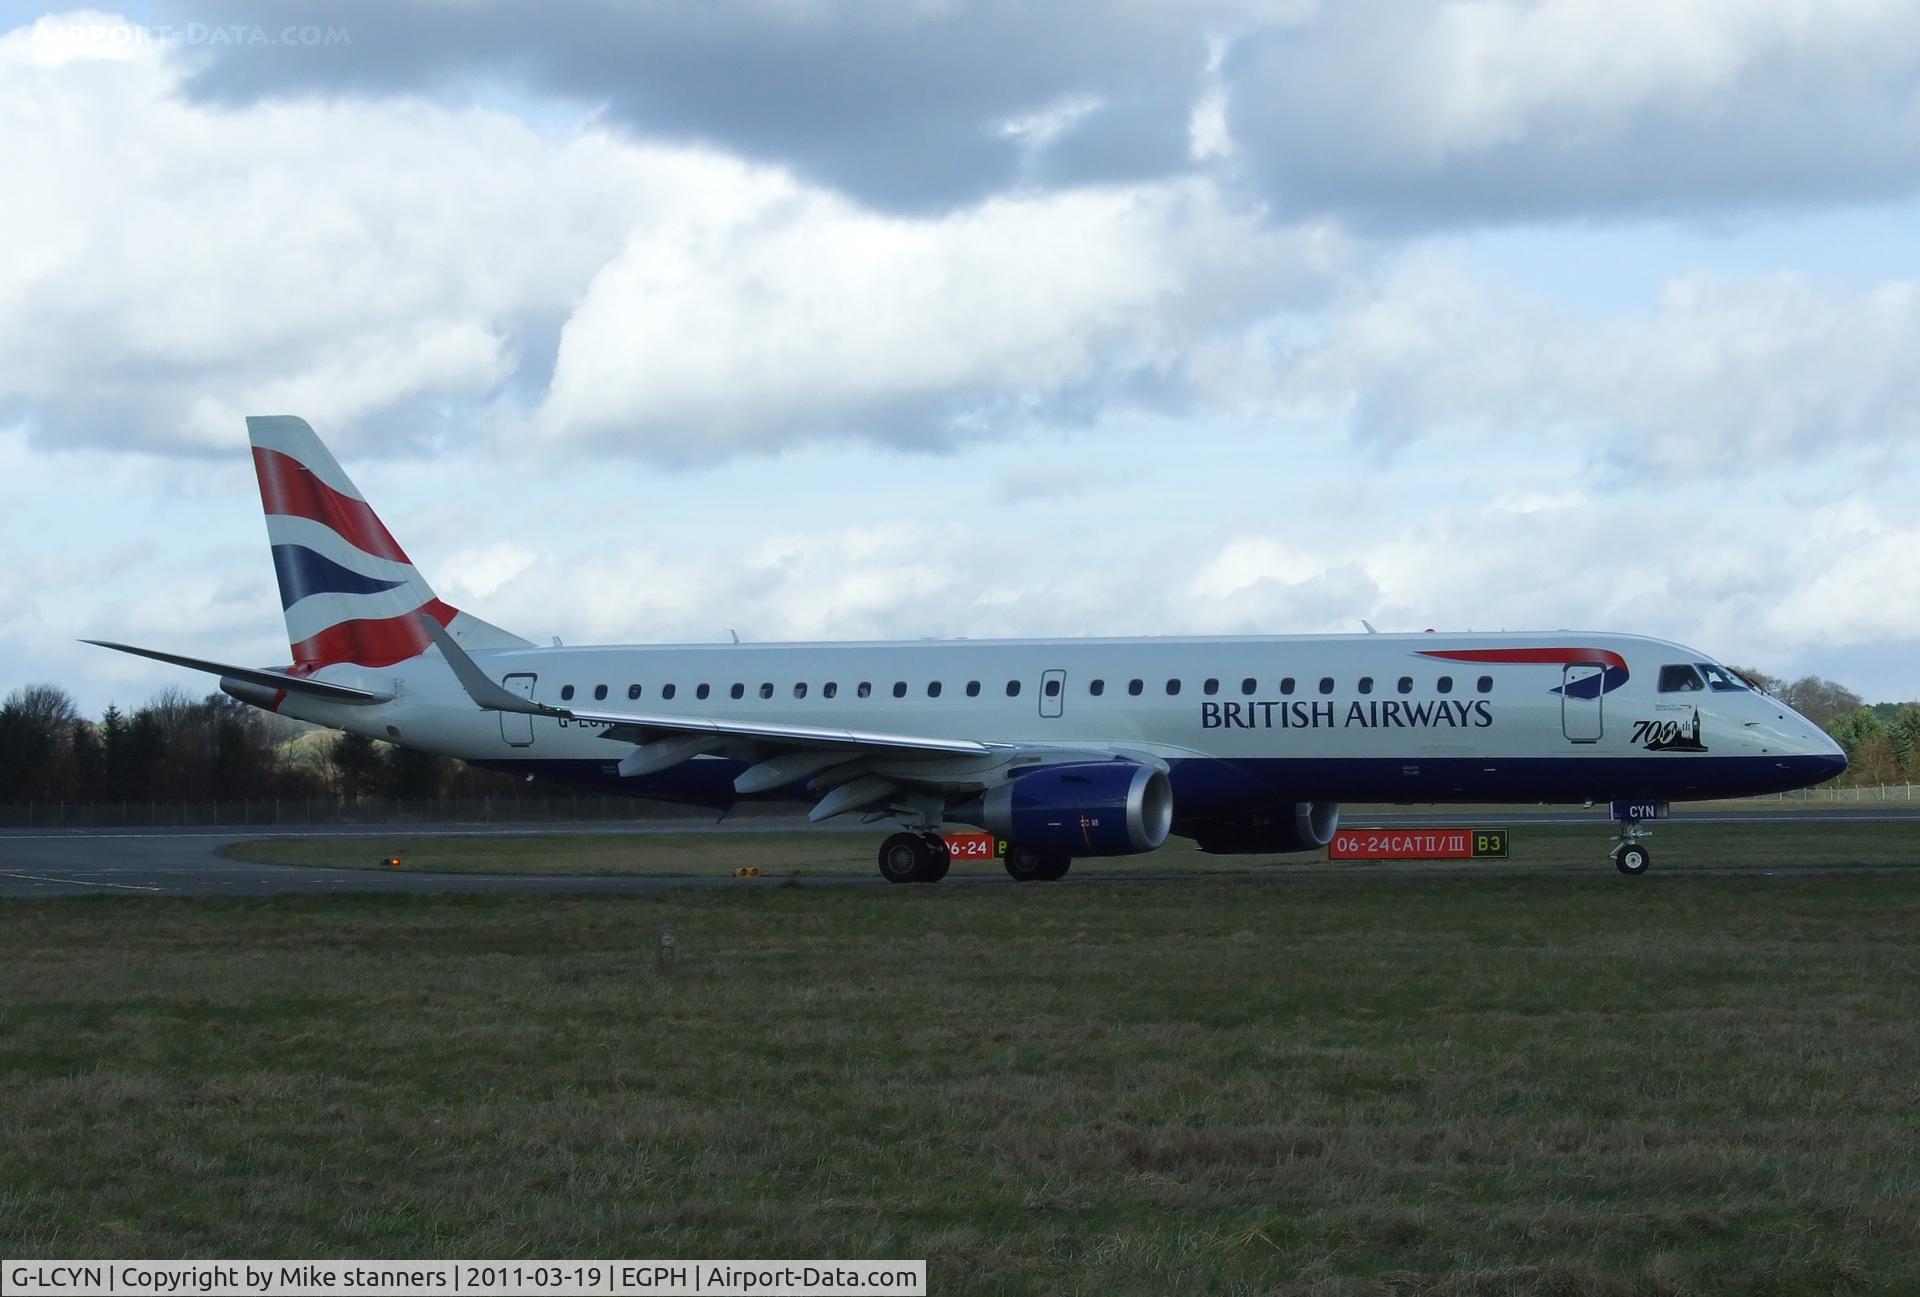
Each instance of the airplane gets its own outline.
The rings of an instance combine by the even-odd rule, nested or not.
[[[278,714],[519,775],[723,811],[748,798],[805,803],[811,822],[855,814],[896,827],[878,849],[879,872],[891,882],[938,882],[953,863],[942,827],[977,826],[1005,839],[1004,868],[1016,881],[1057,881],[1076,859],[1152,852],[1177,833],[1211,854],[1308,852],[1332,840],[1343,802],[1611,802],[1621,825],[1610,855],[1622,874],[1644,874],[1651,862],[1644,823],[1673,801],[1758,795],[1807,787],[1842,773],[1847,758],[1820,728],[1707,655],[1660,639],[1613,633],[1394,634],[586,646],[539,645],[441,601],[308,423],[290,415],[246,419],[293,660],[283,667],[243,667],[109,641],[86,642],[213,674],[228,695]]]

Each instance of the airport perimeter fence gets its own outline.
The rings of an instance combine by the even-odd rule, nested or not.
[[[615,824],[681,822],[692,828],[721,819],[717,811],[615,796],[563,795],[495,796],[472,798],[400,799],[318,797],[187,803],[143,802],[30,803],[0,806],[0,829],[85,830],[127,828],[296,828],[304,826]],[[1920,785],[1909,783],[1839,787],[1825,786],[1745,800],[1749,804],[1810,803],[1814,805],[1920,802]],[[792,804],[748,802],[727,813],[726,820],[790,818],[797,812]]]
[[[75,802],[0,805],[0,829],[82,830],[130,828],[189,828],[419,825],[510,825],[684,822],[694,828],[720,818],[716,811],[615,796],[561,795],[412,799],[314,797],[172,804],[165,802]],[[794,815],[794,806],[743,804],[725,817],[729,820]]]

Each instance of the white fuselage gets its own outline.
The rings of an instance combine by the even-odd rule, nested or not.
[[[551,706],[997,741],[1053,748],[1118,750],[1164,761],[1174,782],[1176,822],[1225,817],[1281,802],[1316,799],[1373,801],[1682,799],[1779,791],[1820,781],[1845,767],[1840,750],[1819,729],[1773,698],[1740,686],[1702,654],[1665,641],[1612,634],[1559,633],[1106,639],[520,648],[474,654],[489,677]],[[749,743],[699,757],[649,778],[622,781],[615,767],[635,745],[606,738],[607,726],[478,709],[437,652],[384,668],[326,667],[315,678],[391,690],[392,702],[354,707],[290,694],[279,709],[289,715],[489,766],[670,800],[730,804],[732,776],[757,757]],[[1663,668],[1696,667],[1696,684],[1662,691]]]

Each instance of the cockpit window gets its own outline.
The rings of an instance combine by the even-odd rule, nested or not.
[[[1658,682],[1658,691],[1664,693],[1701,691],[1706,687],[1698,670],[1692,664],[1674,664],[1661,667]]]
[[[1705,662],[1696,664],[1712,690],[1718,692],[1746,691],[1746,686],[1732,671],[1714,664]]]

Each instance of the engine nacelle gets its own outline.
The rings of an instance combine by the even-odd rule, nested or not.
[[[987,790],[978,805],[980,824],[997,835],[1039,854],[1079,857],[1124,855],[1152,851],[1167,841],[1174,811],[1171,784],[1165,772],[1132,761],[1116,760],[1044,767]]]
[[[1213,854],[1283,853],[1315,850],[1328,845],[1337,829],[1340,807],[1336,802],[1301,802],[1292,805],[1290,813],[1283,811],[1269,815],[1253,815],[1195,825],[1191,834],[1202,851]]]

